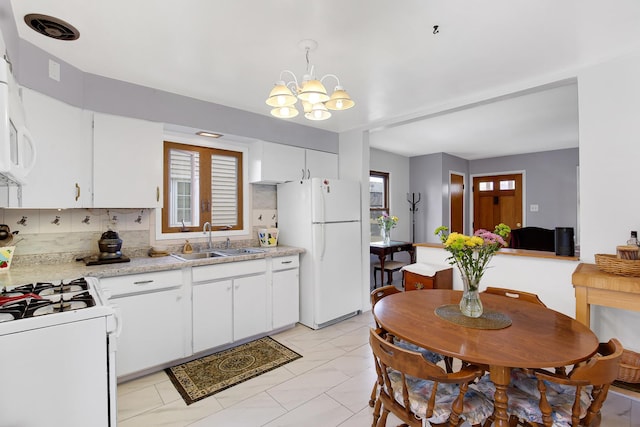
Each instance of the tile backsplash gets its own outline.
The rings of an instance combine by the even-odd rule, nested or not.
[[[0,224],[7,224],[12,232],[18,232],[13,241],[16,245],[15,259],[12,261],[16,264],[60,262],[73,262],[76,258],[98,254],[98,242],[102,233],[108,230],[116,230],[123,241],[122,252],[129,256],[145,256],[151,245],[155,245],[155,209],[89,209],[0,209]],[[249,215],[252,232],[250,236],[231,237],[233,246],[251,246],[258,245],[257,228],[273,227],[277,225],[276,185],[251,185],[251,193],[252,209]],[[163,241],[156,244],[172,251],[179,251],[184,244],[184,238],[173,241]],[[200,240],[205,241],[205,236],[189,240],[197,248]]]

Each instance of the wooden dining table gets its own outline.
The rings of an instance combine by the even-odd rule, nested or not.
[[[511,324],[501,329],[479,329],[455,323],[436,314],[436,308],[446,305],[458,304],[462,295],[461,291],[435,289],[422,291],[403,292],[387,296],[379,301],[373,308],[373,315],[381,327],[397,337],[438,353],[473,363],[489,366],[490,378],[496,387],[494,400],[495,410],[495,426],[505,427],[509,425],[507,412],[508,398],[506,393],[512,368],[553,368],[575,364],[588,358],[596,353],[599,339],[587,326],[563,314],[540,305],[513,299],[505,296],[480,293],[485,312],[497,313],[509,319]]]

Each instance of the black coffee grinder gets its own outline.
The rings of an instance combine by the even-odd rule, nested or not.
[[[101,235],[101,239],[98,241],[99,251],[100,249],[99,259],[104,260],[117,259],[122,257],[121,246],[122,248],[122,239],[120,239],[117,232],[110,230]]]
[[[128,257],[123,255],[121,251],[122,245],[122,239],[120,239],[117,232],[110,230],[101,235],[101,239],[98,242],[100,252],[99,254],[77,259],[79,261],[84,261],[87,266],[127,262],[131,261]]]

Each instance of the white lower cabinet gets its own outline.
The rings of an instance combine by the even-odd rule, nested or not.
[[[231,279],[194,285],[192,289],[193,308],[192,312],[193,320],[193,352],[195,353],[232,342],[233,338],[232,324],[233,314],[232,308],[233,302],[233,283]]]
[[[193,352],[195,353],[266,332],[269,328],[267,309],[270,302],[267,296],[266,263],[264,259],[248,261],[193,267],[192,274]]]
[[[265,332],[269,329],[267,319],[267,292],[266,273],[259,275],[237,278],[233,279],[233,337],[235,341]]]
[[[272,329],[276,329],[297,323],[299,319],[299,260],[298,255],[292,256],[274,258],[272,262]]]
[[[163,271],[113,277],[100,279],[101,287],[110,295],[109,302],[116,310],[120,333],[117,340],[116,369],[118,378],[161,366],[165,367],[186,357],[295,324],[299,318],[299,255],[278,257],[190,267],[179,270]]]
[[[101,284],[111,295],[109,302],[115,308],[119,324],[120,334],[117,340],[116,367],[117,376],[120,377],[186,357],[185,314],[186,305],[183,297],[182,274],[180,270],[113,277],[101,279]]]

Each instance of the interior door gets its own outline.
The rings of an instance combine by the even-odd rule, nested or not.
[[[464,205],[464,176],[455,173],[451,173],[450,176],[450,231],[462,233],[464,232],[464,211],[463,213]]]
[[[507,174],[501,175],[474,177],[473,181],[474,219],[473,227],[474,231],[480,229],[493,230],[497,224],[503,223],[512,228],[518,228],[522,227],[522,174]]]

